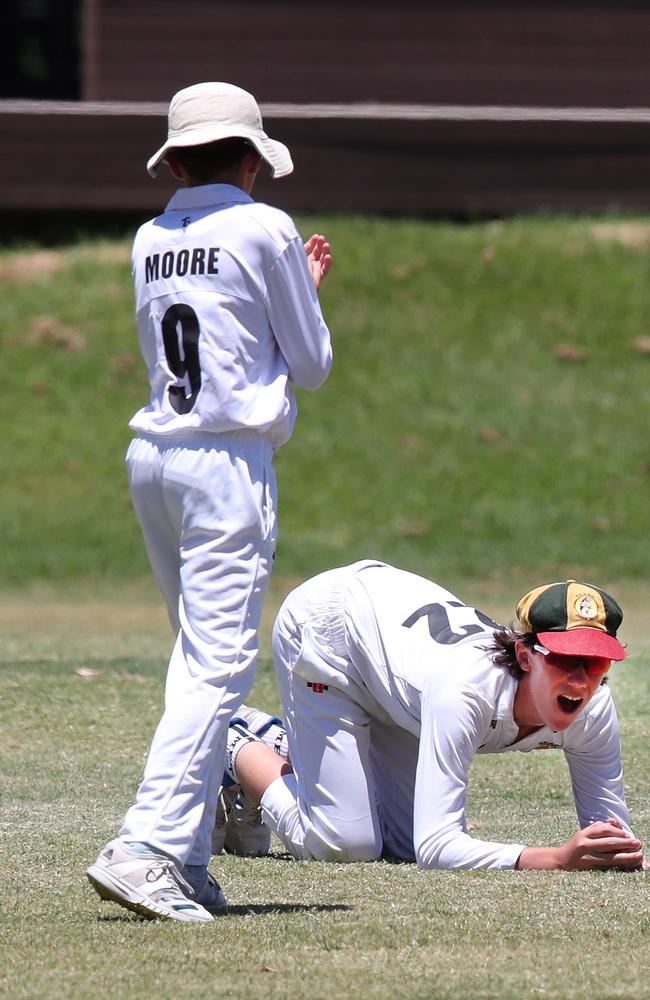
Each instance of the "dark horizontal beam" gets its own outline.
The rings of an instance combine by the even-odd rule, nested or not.
[[[650,210],[650,108],[603,109],[357,104],[346,106],[263,105],[265,129],[290,147],[295,163],[295,174],[276,183],[262,175],[255,194],[291,211],[308,210],[432,216],[500,215],[526,211],[600,211],[612,208]],[[146,174],[145,161],[166,137],[165,105],[70,105],[27,102],[0,102],[0,124],[4,138],[4,155],[0,160],[0,211],[6,219],[19,212],[128,213],[145,218],[161,209],[174,188],[165,169],[155,182]]]

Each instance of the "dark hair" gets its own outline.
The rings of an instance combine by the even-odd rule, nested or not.
[[[515,648],[515,643],[520,640],[531,649],[537,641],[537,635],[532,632],[522,633],[510,628],[505,627],[493,632],[493,642],[485,647],[486,651],[492,654],[493,661],[496,665],[505,667],[516,679],[520,679],[524,673],[517,660]]]
[[[205,184],[217,179],[220,175],[238,165],[253,146],[244,138],[234,137],[195,146],[173,148],[169,151],[178,163],[197,184]]]

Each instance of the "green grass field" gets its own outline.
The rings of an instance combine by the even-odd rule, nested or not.
[[[134,330],[127,242],[102,240],[51,250],[0,251],[0,327],[5,365],[0,494],[3,540],[0,550],[0,995],[15,998],[160,998],[229,996],[239,998],[555,998],[644,1000],[650,993],[648,874],[462,873],[420,872],[411,865],[324,865],[291,862],[276,843],[269,859],[216,858],[212,864],[232,903],[232,914],[205,928],[143,922],[94,896],[83,874],[130,804],[161,704],[163,676],[172,636],[149,576],[121,462],[129,437],[128,418],[146,397]],[[556,577],[585,576],[613,591],[627,611],[623,631],[631,656],[611,677],[622,726],[626,783],[635,830],[646,842],[650,836],[647,751],[650,729],[648,536],[650,349],[647,327],[649,219],[525,219],[465,226],[365,219],[304,219],[300,230],[327,232],[336,250],[335,268],[322,293],[337,352],[332,377],[317,394],[300,393],[296,436],[277,456],[282,537],[263,630],[262,660],[253,700],[272,711],[279,707],[269,664],[269,632],[274,610],[295,581],[329,566],[371,554],[432,576],[505,622],[523,590]],[[468,817],[481,837],[539,843],[567,840],[576,823],[564,760],[552,752],[480,758],[474,767]]]
[[[213,858],[212,868],[228,892],[232,913],[205,928],[143,922],[112,904],[101,904],[82,874],[129,805],[160,706],[163,667],[170,639],[156,605],[137,605],[129,592],[97,605],[80,595],[75,605],[43,599],[39,624],[29,619],[34,610],[16,600],[1,613],[7,651],[0,656],[2,793],[0,865],[2,880],[0,995],[17,1000],[47,996],[50,1000],[209,997],[309,1000],[381,997],[518,1000],[522,997],[643,1000],[648,995],[650,911],[647,874],[601,873],[467,873],[421,872],[411,865],[372,864],[345,866],[290,861],[275,840],[271,856],[261,859]],[[575,818],[567,773],[560,753],[481,757],[473,768],[468,814],[478,836],[534,843],[559,843],[573,833]],[[628,799],[637,832],[646,839],[650,831],[650,806],[647,793],[647,750],[650,720],[650,645],[646,640],[611,680],[622,721]],[[273,711],[278,705],[268,660],[262,662],[254,699]],[[486,610],[499,615],[502,606],[489,604]],[[26,620],[33,624],[27,636],[20,627]]]
[[[582,575],[644,578],[648,563],[647,509],[650,498],[650,460],[646,424],[650,395],[647,313],[649,221],[542,219],[462,226],[367,219],[300,219],[305,235],[315,229],[331,234],[336,263],[321,296],[335,342],[335,369],[319,393],[300,393],[297,434],[278,454],[281,532],[277,572],[301,575],[371,553],[443,579],[502,577],[513,571],[554,573],[566,565]],[[14,583],[87,577],[119,580],[148,573],[129,502],[122,458],[129,439],[128,418],[146,400],[145,377],[135,338],[127,243],[103,241],[29,254],[0,253],[0,315],[4,368],[4,431],[0,445],[0,514],[3,526],[0,579]]]

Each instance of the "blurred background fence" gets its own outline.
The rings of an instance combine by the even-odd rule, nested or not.
[[[195,0],[4,0],[0,68],[0,117],[5,155],[0,158],[0,234],[6,238],[33,227],[62,228],[74,221],[130,223],[158,211],[173,187],[166,173],[154,184],[145,173],[145,160],[164,138],[167,103],[175,89],[203,79],[226,79],[254,92],[261,105],[267,130],[291,146],[296,173],[276,185],[264,179],[256,193],[288,209],[470,218],[530,211],[647,211],[650,207],[650,5],[644,0],[571,0],[565,2],[441,0],[426,2],[375,0],[261,0],[242,3]]]

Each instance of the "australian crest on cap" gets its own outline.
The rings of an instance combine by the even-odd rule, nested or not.
[[[596,602],[592,596],[588,594],[583,594],[574,601],[574,608],[577,615],[581,618],[587,620],[592,620],[598,617],[598,608]]]

